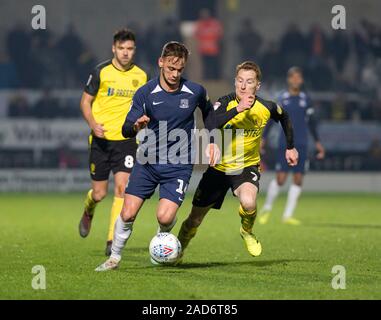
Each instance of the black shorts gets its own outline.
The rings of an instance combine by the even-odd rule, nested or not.
[[[211,204],[213,209],[220,209],[224,200],[226,194],[229,188],[234,192],[239,186],[246,182],[254,184],[259,189],[260,172],[259,165],[255,165],[244,168],[240,174],[234,175],[227,175],[223,172],[217,170],[210,167],[204,173],[195,193],[192,204],[199,207],[209,207]]]
[[[131,139],[116,141],[102,139],[91,135],[89,138],[89,167],[91,179],[97,181],[101,181],[108,180],[111,170],[114,174],[118,172],[125,172],[130,173],[134,164],[136,155],[137,146],[136,139]]]

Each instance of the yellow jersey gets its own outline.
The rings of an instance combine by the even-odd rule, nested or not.
[[[233,172],[241,170],[246,167],[260,164],[260,143],[262,134],[265,127],[270,118],[279,121],[282,117],[283,109],[274,102],[265,100],[257,96],[255,97],[255,101],[251,108],[239,113],[235,109],[239,103],[235,93],[232,93],[219,99],[214,108],[217,116],[224,113],[230,113],[232,117],[222,126],[222,157],[220,162],[214,168],[223,172]]]
[[[126,71],[118,69],[113,64],[111,59],[96,66],[90,75],[85,87],[84,91],[89,94],[95,97],[92,106],[92,115],[97,123],[103,124],[105,130],[105,139],[115,141],[122,140],[126,140],[121,133],[124,122],[131,105],[133,96],[138,89],[147,82],[147,75],[144,71],[134,64]]]

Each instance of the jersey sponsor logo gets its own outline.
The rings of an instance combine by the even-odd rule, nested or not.
[[[181,98],[179,107],[185,109],[185,108],[189,108],[189,100],[187,99],[182,99]]]
[[[155,102],[154,100],[153,105],[158,105],[164,103],[164,101]]]
[[[115,89],[110,87],[109,87],[107,92],[107,96],[113,96],[114,94]]]
[[[216,102],[213,106],[214,110],[216,111],[221,105],[221,103],[220,102]]]
[[[250,130],[244,129],[244,132],[243,133],[244,137],[256,137],[261,133],[261,129],[248,129]]]
[[[108,96],[114,96],[114,95],[118,97],[128,97],[132,98],[134,95],[136,91],[137,90],[120,89],[109,87],[108,86],[107,95]]]

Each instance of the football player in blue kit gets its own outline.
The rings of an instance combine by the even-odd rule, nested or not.
[[[288,90],[281,93],[278,102],[289,114],[294,130],[294,140],[295,146],[299,153],[299,161],[297,166],[290,167],[285,160],[283,155],[286,148],[286,142],[284,136],[280,133],[276,166],[276,178],[271,181],[268,188],[265,204],[261,210],[258,219],[260,224],[267,223],[275,200],[279,193],[279,189],[286,182],[289,172],[293,171],[293,182],[290,187],[288,193],[286,206],[283,215],[283,222],[292,225],[300,225],[301,221],[292,217],[300,194],[306,167],[308,163],[308,132],[309,130],[315,142],[316,154],[316,159],[323,159],[325,155],[325,151],[319,139],[314,111],[311,101],[308,95],[301,89],[304,81],[302,71],[299,67],[294,66],[288,70],[287,77]],[[266,135],[269,133],[269,125],[264,134],[262,142],[262,148],[264,147]]]
[[[158,61],[160,69],[160,76],[150,81],[139,89],[134,96],[131,108],[122,129],[123,137],[136,137],[141,143],[138,149],[136,159],[125,194],[123,209],[115,224],[115,229],[110,258],[98,267],[95,271],[105,271],[117,268],[121,259],[121,253],[132,232],[134,221],[145,200],[150,198],[159,184],[159,199],[157,210],[157,218],[159,225],[159,232],[170,232],[176,222],[176,213],[183,201],[193,168],[194,147],[192,138],[195,125],[195,111],[198,106],[201,111],[206,129],[210,131],[216,128],[216,122],[213,108],[204,87],[181,77],[190,51],[180,42],[169,42],[163,48],[161,56]],[[205,150],[210,165],[214,166],[219,157],[219,148],[213,143],[209,143]],[[146,134],[142,138],[141,133]]]

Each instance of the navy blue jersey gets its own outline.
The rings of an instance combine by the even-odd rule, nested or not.
[[[280,94],[278,98],[278,102],[289,115],[293,127],[294,133],[294,142],[295,146],[299,146],[303,147],[308,145],[308,134],[309,128],[316,141],[317,139],[317,134],[314,126],[315,125],[311,126],[311,121],[314,110],[312,105],[311,100],[307,94],[301,91],[298,95],[292,95],[287,91],[285,91]],[[284,135],[280,131],[279,138],[279,146],[283,148],[286,144]]]
[[[137,157],[139,160],[139,151],[144,150],[144,152],[154,153],[154,159],[150,158],[149,162],[166,163],[192,163],[195,151],[193,140],[193,131],[195,128],[195,108],[200,107],[203,116],[205,127],[210,130],[215,129],[215,122],[213,106],[210,102],[204,87],[200,85],[182,78],[180,82],[179,90],[175,92],[167,92],[160,86],[159,77],[150,81],[139,89],[134,96],[131,108],[127,116],[125,124],[129,124],[129,128],[139,118],[145,114],[150,118],[144,138],[138,151]]]

